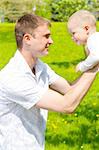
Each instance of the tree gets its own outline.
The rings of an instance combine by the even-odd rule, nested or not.
[[[64,21],[68,20],[69,16],[74,13],[74,12],[79,10],[82,9],[91,10],[89,11],[95,12],[97,8],[99,11],[99,0],[89,0],[91,1],[87,0],[74,0],[76,1],[72,0],[51,0],[51,6],[52,20],[57,21]]]
[[[45,17],[50,18],[50,11],[49,6],[48,4],[49,0],[16,0],[18,1],[12,0],[0,0],[0,11],[3,12],[4,16],[5,16],[5,20],[9,22],[16,22],[17,19],[21,16],[27,13],[31,13],[31,12],[42,16]]]

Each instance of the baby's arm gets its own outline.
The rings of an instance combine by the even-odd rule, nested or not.
[[[84,72],[92,68],[98,63],[99,63],[99,56],[95,54],[91,53],[90,53],[88,57],[83,61],[78,64],[76,68],[76,71],[79,71]]]
[[[87,40],[87,43],[85,49],[85,51],[88,56],[85,60],[78,64],[76,68],[77,71],[82,71],[83,72],[88,70],[95,66],[98,62],[99,64],[99,32],[97,32],[93,33]]]

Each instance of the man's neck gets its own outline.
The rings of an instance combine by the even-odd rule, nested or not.
[[[27,51],[22,50],[20,51],[27,63],[32,71],[32,73],[34,69],[32,69],[36,67],[35,66],[37,62],[38,58],[33,58],[31,54]]]

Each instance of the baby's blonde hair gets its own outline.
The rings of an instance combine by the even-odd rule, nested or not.
[[[86,10],[80,10],[76,12],[71,15],[68,21],[68,25],[71,21],[72,23],[72,20],[74,20],[79,23],[80,21],[80,24],[87,23],[88,23],[93,26],[96,26],[96,19],[94,15],[90,12]]]

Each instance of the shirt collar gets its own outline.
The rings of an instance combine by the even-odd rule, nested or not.
[[[19,50],[17,50],[13,58],[13,59],[16,63],[16,65],[20,71],[25,73],[30,74],[34,77],[35,77],[35,76],[27,63],[23,56]],[[36,73],[38,75],[40,75],[44,69],[42,64],[44,63],[42,61],[38,59],[35,67]]]

